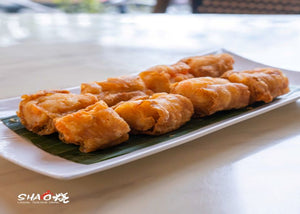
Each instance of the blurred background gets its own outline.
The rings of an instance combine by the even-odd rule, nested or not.
[[[45,12],[88,13],[107,13],[111,14],[116,13],[175,13],[180,13],[184,14],[191,13],[206,13],[257,14],[300,14],[300,0],[0,0],[0,12],[11,13]]]
[[[256,61],[278,67],[295,70],[300,70],[300,62],[294,58],[299,55],[294,52],[300,49],[300,16],[295,14],[300,14],[300,0],[0,0],[0,77],[3,81],[0,85],[0,89],[5,97],[11,97],[27,92],[33,92],[45,87],[45,84],[52,88],[69,87],[85,82],[93,81],[100,75],[104,77],[136,72],[156,64],[168,64],[186,56],[196,55],[205,50],[224,48]],[[24,83],[24,76],[19,75],[20,70],[24,73],[30,73],[39,81]],[[67,75],[68,78],[56,79],[55,72]],[[21,84],[25,87],[14,87]]]

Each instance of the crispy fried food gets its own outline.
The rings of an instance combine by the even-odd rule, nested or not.
[[[147,89],[144,83],[139,76],[122,76],[117,78],[108,78],[106,81],[100,82],[85,83],[81,84],[81,93],[84,94],[89,93],[93,94],[97,96],[99,100],[102,100],[106,102],[108,106],[112,106],[116,104],[121,101],[125,101],[137,96],[142,96],[148,94],[152,94],[153,92]]]
[[[225,79],[220,78],[204,77],[200,77],[198,78],[194,78],[175,83],[171,86],[171,93],[180,94],[190,99],[194,106],[195,112],[195,116],[201,116],[199,117],[210,115],[218,111],[225,110],[242,108],[248,105],[250,93],[247,86],[239,83],[232,83]]]
[[[221,76],[224,72],[232,69],[233,67],[234,60],[232,56],[228,54],[216,54],[218,55],[197,56],[186,58],[181,60],[175,64],[170,66],[166,65],[161,65],[155,66],[139,74],[146,86],[148,88],[155,92],[170,92],[170,85],[173,83],[188,79],[195,77],[202,77],[206,76],[217,77]]]
[[[54,133],[56,130],[53,123],[54,119],[81,109],[93,104],[97,102],[97,98],[93,95],[89,94],[83,95],[72,94],[68,91],[64,90],[44,90],[30,95],[23,95],[22,100],[19,105],[19,110],[17,114],[21,121],[21,122],[27,129],[40,135],[46,135]]]
[[[190,66],[190,68],[191,68],[189,72],[195,77],[206,77],[204,76],[213,77],[219,77],[225,72],[233,69],[234,60],[232,56],[228,54],[215,54],[217,55],[198,56],[190,57],[180,60]]]
[[[108,107],[104,101],[99,101],[93,105],[81,110],[63,117],[56,119],[55,124],[56,129],[58,130],[60,139],[66,143],[70,143],[80,145],[80,151],[85,153],[113,146],[121,143],[129,139],[128,133],[130,129],[128,125],[113,109]]]
[[[147,88],[150,89],[155,92],[169,92],[171,83],[178,82],[193,77],[193,75],[189,73],[190,67],[186,64],[182,62],[178,62],[178,63],[169,66],[167,65],[160,65],[152,67],[145,71],[140,73],[139,75],[144,82]]]
[[[176,129],[188,121],[189,121],[193,113],[193,106],[190,100],[183,96],[179,95],[163,93],[156,93],[156,94],[135,99],[120,103],[114,107],[115,111],[128,123],[131,128],[133,133],[137,134],[141,134],[156,135],[163,134]]]
[[[284,94],[289,92],[288,78],[278,69],[270,68],[262,68],[258,69],[242,71],[238,72],[239,71],[228,71],[222,75],[222,78],[225,78],[232,82],[238,83],[242,83],[248,86],[250,91],[250,103],[253,103],[257,101],[263,101],[266,103],[270,102],[276,97]]]

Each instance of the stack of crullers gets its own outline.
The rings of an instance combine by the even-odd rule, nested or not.
[[[29,130],[40,135],[48,135],[58,131],[60,139],[64,142],[80,145],[80,151],[86,153],[116,145],[128,140],[130,134],[160,135],[177,129],[193,117],[204,117],[219,111],[243,108],[255,102],[262,101],[266,103],[270,102],[276,97],[289,92],[288,79],[280,70],[272,68],[261,68],[252,70],[238,71],[233,70],[234,58],[228,54],[215,54],[217,55],[196,56],[183,59],[172,65],[161,65],[153,67],[134,76],[123,76],[115,78],[109,78],[105,81],[99,82],[85,83],[81,84],[81,94],[73,94],[66,90],[43,90],[31,95],[23,95],[17,113],[22,124]]]

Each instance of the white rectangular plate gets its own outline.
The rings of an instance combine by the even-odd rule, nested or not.
[[[84,176],[101,171],[130,162],[165,150],[182,144],[208,134],[229,126],[259,115],[295,101],[300,97],[300,92],[297,91],[293,93],[267,105],[249,112],[209,125],[179,137],[169,140],[123,155],[96,163],[88,165],[76,163],[50,154],[40,149],[30,142],[21,137],[0,122],[0,156],[12,162],[30,170],[58,179],[71,179]],[[199,53],[199,55],[211,54],[223,52],[233,55],[236,62],[235,65],[235,69],[238,70],[250,69],[260,67],[271,67],[251,61],[226,50],[220,50],[203,53]],[[0,118],[7,117],[15,114],[20,98],[12,98],[10,99],[0,100]],[[281,69],[289,78],[292,85],[298,85],[300,88],[300,73],[298,72]],[[69,89],[74,92],[78,92],[79,87]]]

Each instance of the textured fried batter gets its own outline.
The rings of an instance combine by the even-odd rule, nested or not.
[[[99,101],[93,105],[81,110],[76,112],[57,119],[55,122],[55,126],[59,133],[60,139],[66,143],[70,143],[80,145],[80,151],[85,153],[113,146],[121,143],[127,140],[129,136],[128,133],[130,129],[128,125],[113,109],[108,107],[105,102]]]
[[[239,83],[232,83],[225,79],[220,78],[204,77],[200,77],[198,78],[194,78],[175,83],[171,86],[171,93],[180,94],[190,99],[194,106],[195,112],[195,116],[201,116],[199,117],[210,115],[218,111],[225,110],[242,108],[248,105],[250,93],[247,86]]]
[[[152,91],[148,90],[143,82],[140,77],[136,76],[123,76],[116,78],[108,78],[106,81],[100,82],[85,83],[81,84],[81,93],[84,94],[89,93],[93,94],[97,96],[99,100],[105,101],[109,105],[107,106],[112,106],[116,104],[121,101],[125,101],[137,96],[142,96],[148,94],[152,94]]]
[[[27,129],[40,135],[45,135],[53,133],[56,131],[53,122],[54,119],[62,116],[76,111],[84,108],[97,102],[97,98],[93,95],[89,94],[83,95],[72,94],[68,91],[64,90],[44,90],[30,95],[23,95],[22,100],[19,105],[19,110],[17,113],[22,123]]]
[[[253,103],[257,101],[263,101],[266,103],[270,102],[276,97],[284,94],[289,92],[288,78],[281,71],[277,69],[271,68],[262,68],[258,69],[242,71],[238,72],[239,71],[228,71],[222,75],[222,78],[225,78],[232,82],[242,83],[248,86],[250,91],[250,103]]]
[[[144,82],[147,88],[150,89],[155,92],[169,92],[171,83],[178,82],[193,77],[193,75],[189,73],[190,67],[186,64],[182,62],[178,62],[178,63],[168,66],[170,65],[160,65],[152,67],[145,71],[140,73],[139,75]]]
[[[198,56],[190,57],[180,60],[190,66],[190,68],[191,68],[189,72],[195,77],[206,77],[204,76],[213,77],[219,77],[225,72],[233,69],[234,60],[232,56],[228,54],[215,54],[217,55]]]
[[[156,135],[163,134],[176,129],[188,121],[189,121],[193,113],[193,106],[190,100],[183,96],[179,95],[163,93],[157,93],[151,96],[146,96],[142,98],[139,98],[120,103],[114,107],[115,111],[128,123],[133,133],[137,134],[141,134]]]

